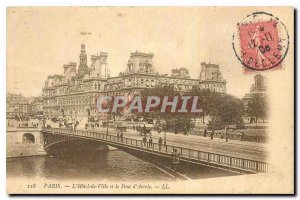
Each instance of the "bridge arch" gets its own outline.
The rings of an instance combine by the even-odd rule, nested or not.
[[[45,141],[44,145],[44,149],[48,150],[50,148],[58,144],[64,143],[71,140],[63,139],[62,139],[60,140],[54,141],[47,143]]]
[[[67,152],[68,154],[77,155],[81,153],[84,153],[89,152],[90,155],[97,155],[97,152],[108,152],[110,147],[106,144],[102,142],[97,141],[89,140],[85,138],[80,138],[69,136],[61,136],[57,135],[53,137],[49,137],[44,140],[44,144],[43,147],[46,152],[52,154],[50,153],[62,151],[65,153]],[[81,148],[84,146],[84,149]]]
[[[22,143],[35,143],[35,138],[33,134],[31,133],[25,133],[24,135],[23,133],[22,139]]]

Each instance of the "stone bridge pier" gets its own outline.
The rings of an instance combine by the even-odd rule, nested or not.
[[[6,133],[7,135],[7,143],[6,147],[7,157],[15,157],[30,156],[41,155],[45,155],[46,153],[44,150],[44,140],[43,135],[40,128],[34,127],[24,127],[16,128],[10,127],[12,128],[8,128]]]

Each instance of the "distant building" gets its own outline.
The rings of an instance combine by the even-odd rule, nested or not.
[[[265,95],[267,87],[266,82],[266,81],[265,77],[260,74],[258,74],[254,76],[254,84],[251,85],[251,87],[250,92],[245,95],[242,100],[243,100],[245,106],[247,106],[248,101],[253,98],[254,95],[256,94]]]
[[[29,114],[32,112],[32,108],[30,103],[29,100],[20,94],[14,94],[8,93],[6,99],[6,112],[8,116],[24,116]]]
[[[248,107],[249,102],[256,96],[259,95],[264,97],[266,94],[267,87],[266,78],[260,74],[258,74],[254,76],[254,82],[251,86],[250,92],[246,94],[245,95],[242,99],[243,104],[244,106],[245,111]],[[256,120],[255,118],[248,117],[244,117],[244,122],[247,123],[254,123]],[[257,123],[258,122],[266,122],[266,119],[257,119]]]
[[[225,81],[222,76],[219,66],[219,65],[202,62],[201,65],[201,70],[199,78],[201,82],[202,87],[200,88],[209,89],[212,91],[223,93],[226,93],[226,86]]]
[[[96,108],[97,98],[100,95],[119,95],[130,96],[137,93],[142,90],[148,88],[152,88],[156,86],[172,86],[175,90],[183,92],[191,90],[193,88],[209,89],[216,92],[222,93],[226,93],[226,82],[222,76],[218,65],[202,63],[201,66],[200,79],[191,79],[186,68],[173,69],[171,76],[166,75],[159,75],[154,66],[153,60],[154,53],[131,52],[125,71],[120,73],[119,76],[111,77],[107,65],[107,60],[108,54],[100,51],[100,55],[92,55],[90,68],[88,65],[86,52],[84,43],[82,44],[79,59],[79,66],[76,73],[76,63],[74,62],[64,65],[64,75],[58,75],[48,76],[43,89],[43,109],[45,115],[68,116],[99,116]]]
[[[36,97],[36,99],[35,97],[31,103],[32,109],[32,114],[37,115],[42,115],[43,113],[43,101],[42,97]]]

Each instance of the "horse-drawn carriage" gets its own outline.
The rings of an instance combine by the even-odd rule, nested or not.
[[[147,126],[140,127],[140,126],[136,128],[138,132],[139,135],[144,136],[151,135],[151,133],[152,127],[145,127]]]
[[[73,130],[74,129],[73,125],[74,126],[72,122],[68,121],[70,122],[67,122],[64,124],[66,129]]]
[[[116,122],[115,129],[116,130],[122,132],[126,132],[127,130],[127,125],[121,122],[117,123]]]

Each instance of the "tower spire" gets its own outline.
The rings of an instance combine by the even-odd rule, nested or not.
[[[85,49],[85,45],[83,42],[81,45],[81,49],[79,59],[80,57],[80,62],[78,70],[79,75],[84,75],[88,68],[87,63],[87,57]]]

